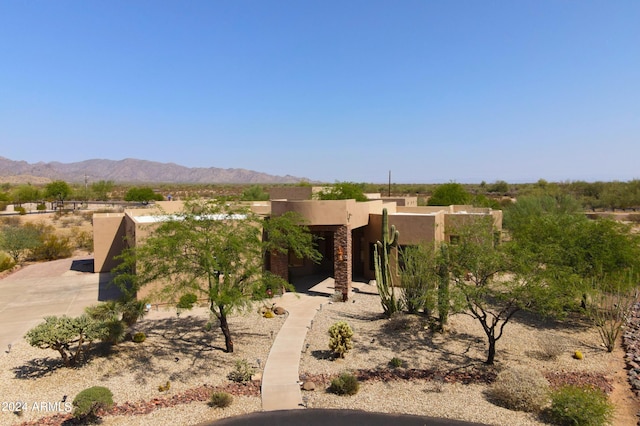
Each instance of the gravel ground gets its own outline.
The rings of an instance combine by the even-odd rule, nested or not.
[[[115,403],[150,401],[156,398],[169,398],[187,390],[204,385],[217,386],[230,384],[227,375],[233,370],[236,360],[245,359],[256,368],[258,358],[263,366],[271,346],[272,334],[276,335],[284,321],[284,316],[266,319],[257,314],[257,305],[254,310],[232,317],[229,321],[235,344],[235,352],[231,354],[224,353],[224,339],[215,321],[211,331],[206,331],[209,316],[206,308],[198,308],[177,318],[174,312],[152,310],[149,315],[135,326],[135,331],[145,332],[148,338],[142,343],[124,342],[116,346],[105,356],[92,356],[86,364],[76,369],[62,367],[58,353],[52,350],[43,350],[31,347],[24,341],[14,344],[9,353],[2,352],[0,358],[0,394],[7,405],[0,413],[0,425],[13,425],[65,411],[64,407],[49,407],[43,410],[33,409],[35,402],[55,403],[67,396],[69,402],[82,390],[92,386],[106,386],[113,392]],[[141,416],[134,416],[128,420],[112,416],[105,417],[105,424],[149,424],[162,417],[170,424],[188,424],[260,410],[261,404],[258,396],[237,399],[233,405],[223,410],[213,410],[201,401]],[[26,402],[26,409],[20,418],[10,411],[8,403],[12,401]],[[167,392],[160,392],[157,388],[168,381],[172,384]]]
[[[496,425],[515,424],[526,426],[543,424],[533,415],[506,410],[488,402],[484,395],[487,385],[483,383],[464,384],[447,382],[445,375],[481,369],[485,354],[485,336],[476,321],[466,315],[453,315],[446,334],[432,333],[424,319],[404,315],[390,320],[383,318],[379,297],[356,292],[349,303],[325,303],[314,319],[300,365],[301,378],[317,381],[316,391],[303,393],[308,406],[314,408],[343,408],[444,417]],[[77,369],[61,368],[56,352],[33,348],[22,342],[15,344],[10,353],[0,353],[0,394],[3,400],[25,401],[28,408],[21,418],[5,409],[0,415],[0,425],[10,425],[37,420],[55,413],[31,410],[33,402],[58,402],[67,394],[70,401],[81,390],[94,385],[106,386],[113,391],[116,404],[172,397],[203,385],[220,386],[228,384],[227,376],[237,359],[246,359],[256,367],[258,358],[264,366],[272,339],[285,320],[284,316],[271,319],[262,318],[255,309],[230,319],[236,350],[234,354],[223,353],[224,340],[215,323],[211,332],[206,331],[209,320],[206,308],[199,308],[179,318],[174,313],[154,310],[135,329],[147,333],[148,339],[142,344],[126,342],[119,345],[107,356],[91,358],[88,363]],[[544,372],[611,374],[611,355],[603,350],[596,330],[574,322],[545,323],[520,315],[505,328],[505,334],[498,343],[495,371],[514,365],[528,365]],[[131,416],[104,416],[104,425],[145,425],[163,422],[167,424],[186,425],[261,410],[261,404],[258,395],[235,396],[234,404],[224,409],[212,409],[201,401],[158,409],[148,414]],[[392,371],[388,364],[392,357],[403,359],[406,369],[437,369],[443,376],[435,380],[391,380],[379,379],[363,381],[358,395],[342,397],[325,392],[329,378],[342,372],[359,370]],[[327,329],[339,319],[348,322],[354,330],[354,348],[344,359],[332,360],[328,347]],[[558,349],[560,353],[556,360],[546,360],[543,353]],[[171,381],[171,390],[159,393],[158,386]],[[575,350],[583,351],[584,359],[576,360],[571,356]]]
[[[355,294],[350,303],[325,304],[315,317],[312,331],[307,336],[308,349],[303,355],[300,366],[301,376],[317,380],[319,375],[329,376],[344,371],[356,372],[360,369],[390,369],[389,362],[394,356],[402,359],[408,369],[436,369],[444,373],[477,368],[482,369],[486,354],[486,338],[478,322],[467,315],[452,315],[446,334],[432,333],[424,319],[406,315],[389,320],[383,318],[379,297],[365,294]],[[320,391],[304,392],[310,408],[361,408],[372,411],[434,416],[499,425],[511,424],[526,425],[544,425],[533,415],[504,409],[488,402],[483,393],[488,387],[483,384],[464,385],[420,380],[404,381],[388,380],[365,381],[356,396],[341,397],[322,391],[328,382],[320,386]],[[603,350],[596,330],[572,323],[559,324],[535,322],[524,315],[506,326],[504,335],[498,342],[495,370],[498,371],[508,366],[527,365],[545,372],[584,372],[609,375],[608,367],[611,356]],[[354,329],[353,348],[343,359],[332,360],[328,348],[328,329],[335,321],[345,321]],[[553,350],[562,352],[555,360],[545,360],[544,353]],[[583,351],[584,359],[579,361],[572,357],[575,350]]]

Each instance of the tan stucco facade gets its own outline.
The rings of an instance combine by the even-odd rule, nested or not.
[[[375,276],[372,263],[372,247],[381,237],[382,212],[386,207],[389,217],[389,226],[394,225],[400,234],[399,245],[404,246],[414,245],[426,242],[448,242],[450,238],[449,231],[454,225],[479,218],[490,216],[496,229],[500,230],[502,226],[502,211],[464,206],[427,207],[414,205],[412,201],[400,203],[396,200],[378,198],[363,203],[352,200],[314,200],[303,198],[311,194],[310,188],[302,187],[300,191],[294,191],[292,199],[273,199],[269,202],[248,203],[255,213],[265,216],[278,216],[291,211],[299,213],[304,219],[311,232],[319,237],[318,248],[324,258],[318,266],[309,261],[284,257],[266,259],[266,267],[288,279],[303,275],[323,273],[334,276],[337,290],[341,291],[345,297],[355,276],[360,279],[371,280]],[[179,212],[184,205],[178,201],[158,203],[154,208],[127,210],[121,214],[94,214],[95,272],[109,272],[116,264],[115,258],[127,244],[140,244],[151,229],[154,215]],[[274,195],[283,196],[287,194],[284,190]]]

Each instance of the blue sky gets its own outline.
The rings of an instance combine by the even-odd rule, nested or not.
[[[322,181],[386,182],[389,169],[394,182],[415,183],[505,181],[628,180],[640,177],[640,1],[568,0],[471,1],[283,0],[132,1],[0,0],[0,155],[14,160],[73,162],[96,158],[113,159],[136,158],[199,167],[244,168],[279,175],[287,174]]]

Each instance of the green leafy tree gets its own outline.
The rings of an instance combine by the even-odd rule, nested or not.
[[[295,212],[286,212],[279,216],[273,216],[264,221],[263,225],[265,236],[263,240],[263,250],[266,252],[277,252],[281,254],[287,254],[290,252],[296,257],[300,259],[306,258],[318,264],[322,259],[322,255],[316,250],[314,237],[307,226],[304,217]]]
[[[15,263],[19,264],[25,257],[28,252],[42,245],[41,236],[37,229],[32,226],[11,226],[5,225],[0,228],[0,248],[9,254]]]
[[[521,310],[545,309],[551,296],[541,281],[536,269],[531,267],[521,253],[514,252],[512,247],[505,245],[495,245],[492,218],[477,218],[474,222],[458,226],[453,233],[460,236],[458,243],[449,245],[449,262],[453,287],[452,290],[459,294],[464,302],[465,312],[478,321],[486,335],[488,346],[486,364],[494,364],[497,342],[503,335],[504,329],[515,313]]]
[[[338,182],[329,188],[318,193],[318,198],[321,200],[337,200],[354,199],[357,201],[367,201],[368,199],[364,193],[364,185],[350,182]]]
[[[54,316],[45,317],[45,321],[28,331],[25,337],[30,345],[42,349],[52,349],[59,352],[64,362],[65,366],[75,366],[81,361],[83,354],[87,353],[93,341],[103,338],[107,334],[107,330],[103,323],[95,320],[86,315],[73,318],[65,316],[60,317]]]
[[[39,201],[41,198],[41,194],[39,189],[29,184],[25,185],[21,185],[13,190],[10,198],[14,203],[19,205],[23,203],[30,203]]]
[[[449,183],[443,184],[437,187],[426,203],[430,206],[437,206],[460,205],[468,204],[471,200],[471,196],[464,188],[461,184],[453,182]]]
[[[62,202],[66,199],[71,195],[72,191],[71,187],[66,182],[61,180],[57,180],[50,183],[46,185],[45,190],[45,197],[56,200]]]
[[[264,201],[269,200],[269,194],[263,190],[262,186],[258,185],[253,185],[243,190],[240,199],[244,201]]]
[[[145,203],[151,201],[161,201],[165,198],[160,194],[155,193],[152,188],[146,187],[133,187],[128,190],[124,197],[125,201],[130,201],[141,202]]]
[[[184,211],[172,216],[174,220],[167,220],[154,229],[145,241],[133,249],[126,251],[122,257],[123,262],[117,269],[116,282],[130,294],[142,286],[153,282],[160,284],[153,297],[176,304],[183,294],[192,293],[208,299],[211,313],[216,316],[225,339],[226,352],[233,352],[234,346],[228,321],[229,315],[235,310],[249,306],[265,279],[262,260],[266,247],[261,237],[264,220],[244,207],[214,200],[185,203]],[[306,244],[309,240],[305,239],[301,244]]]
[[[91,184],[91,190],[96,200],[105,201],[109,199],[109,193],[113,191],[115,185],[113,181],[109,180],[105,181],[106,180],[101,180]]]

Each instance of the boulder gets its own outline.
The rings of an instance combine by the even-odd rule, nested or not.
[[[306,391],[314,391],[316,387],[315,383],[311,381],[305,381],[302,386],[302,389]]]
[[[276,306],[278,307],[273,308],[273,312],[277,315],[283,315],[287,312],[286,311],[283,307]]]

